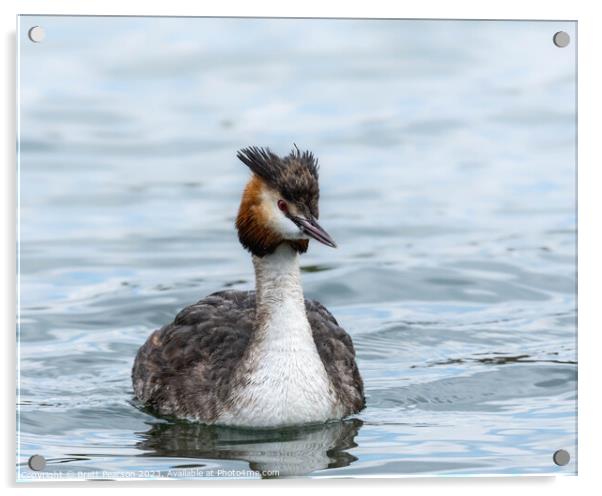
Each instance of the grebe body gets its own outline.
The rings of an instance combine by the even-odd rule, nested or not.
[[[240,241],[252,254],[256,285],[255,291],[224,291],[215,293],[182,310],[172,323],[154,332],[138,352],[132,373],[135,396],[146,406],[163,415],[221,425],[263,428],[322,422],[345,417],[362,409],[365,404],[362,379],[357,368],[352,340],[320,302],[304,299],[299,268],[299,254],[306,252],[310,237],[330,246],[335,246],[334,240],[317,224],[318,202],[317,164],[311,153],[295,151],[285,158],[279,158],[268,150],[252,147],[239,152],[239,158],[252,169],[253,175],[244,192],[236,223]]]

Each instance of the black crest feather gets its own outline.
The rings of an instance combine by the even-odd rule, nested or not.
[[[267,148],[251,146],[238,151],[237,156],[251,171],[272,187],[279,191],[288,201],[295,202],[299,207],[308,209],[314,217],[318,218],[319,183],[318,185],[318,162],[312,152],[306,150],[302,152],[296,146],[286,157],[280,157]]]

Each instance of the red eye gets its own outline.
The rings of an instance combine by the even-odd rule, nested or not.
[[[288,207],[287,203],[283,200],[278,200],[277,204],[279,209],[283,212],[286,213],[288,213]]]

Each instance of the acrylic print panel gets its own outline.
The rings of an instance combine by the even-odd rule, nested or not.
[[[517,21],[256,19],[21,16],[19,20],[19,137],[18,480],[380,476],[573,474],[577,472],[576,393],[576,23]],[[179,311],[217,291],[247,291],[255,289],[254,267],[238,236],[254,254],[263,282],[258,298],[215,296],[210,318],[207,304],[194,307],[172,327],[150,340],[132,384],[131,371],[138,351],[153,331],[171,323]],[[248,146],[269,147],[276,156],[247,158],[257,175],[241,210],[255,230],[240,227],[241,193],[253,174],[236,153]],[[364,385],[365,409],[354,402],[360,392],[348,339],[317,304],[302,306],[300,287],[307,298],[325,305],[354,343],[355,361]],[[313,164],[305,149],[319,159],[319,224],[338,244],[335,250],[311,224],[318,213]],[[554,34],[562,31],[570,37],[567,47],[554,45]],[[200,335],[218,336],[202,345]],[[262,310],[254,324],[256,299]]]

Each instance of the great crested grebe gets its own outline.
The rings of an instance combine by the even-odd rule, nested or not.
[[[215,293],[180,311],[173,322],[152,333],[137,354],[132,372],[134,394],[146,406],[161,414],[213,424],[246,427],[278,427],[339,419],[361,410],[365,405],[362,380],[357,367],[351,338],[323,305],[313,300],[305,300],[301,284],[298,255],[307,251],[310,237],[332,248],[337,244],[317,222],[319,193],[317,161],[311,152],[296,149],[282,159],[266,148],[250,147],[238,152],[238,157],[253,173],[244,191],[236,222],[240,242],[252,255],[256,281],[256,291],[222,291]]]

